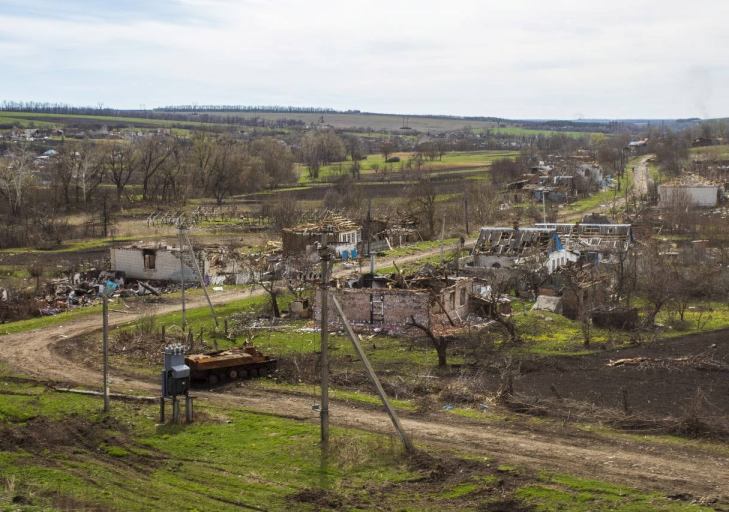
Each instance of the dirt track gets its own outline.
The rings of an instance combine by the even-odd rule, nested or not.
[[[644,489],[655,490],[667,495],[686,494],[696,497],[714,497],[729,503],[729,449],[713,453],[708,450],[673,444],[661,445],[593,436],[570,429],[506,427],[474,421],[444,413],[434,413],[426,415],[407,415],[402,422],[416,441],[496,458],[501,461],[607,480]],[[100,371],[69,359],[60,358],[54,347],[61,339],[92,333],[99,329],[99,318],[85,317],[42,330],[0,337],[0,358],[22,373],[44,380],[53,380],[97,388],[100,381]],[[313,399],[268,392],[256,391],[244,386],[224,392],[197,392],[200,398],[216,403],[247,407],[256,411],[315,422],[319,416],[311,407]],[[393,432],[386,414],[374,410],[358,408],[335,402],[331,408],[332,423],[380,432]],[[117,379],[112,375],[113,391],[143,391],[153,395],[158,389],[155,380]],[[131,322],[143,312],[126,314],[112,313],[111,326]],[[214,303],[221,303],[245,296],[239,292],[224,292],[213,296]],[[159,314],[178,310],[178,304],[157,306],[154,312]],[[203,299],[190,300],[190,308],[203,305]]]
[[[633,174],[633,185],[635,193],[639,197],[645,197],[648,193],[650,180],[647,165],[648,160],[654,155],[647,155],[641,159]]]

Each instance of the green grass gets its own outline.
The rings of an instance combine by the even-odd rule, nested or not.
[[[581,326],[578,321],[568,319],[562,315],[545,311],[530,311],[532,303],[515,300],[511,303],[515,313],[513,317],[524,344],[513,349],[517,352],[546,356],[557,355],[563,356],[568,355],[576,356],[589,354],[604,345],[619,347],[630,341],[631,332],[592,327],[590,347],[584,347]],[[721,302],[699,302],[694,304],[685,312],[685,322],[681,325],[677,320],[677,315],[668,307],[663,309],[656,318],[656,322],[665,326],[657,334],[658,339],[666,339],[704,332],[729,328],[729,306]],[[644,301],[636,300],[634,304],[641,311],[647,307]]]
[[[717,145],[715,146],[699,147],[690,149],[690,153],[691,157],[712,160],[720,160],[729,159],[729,145]]]
[[[675,502],[657,494],[639,492],[632,489],[599,481],[583,479],[563,474],[542,474],[538,484],[524,486],[517,490],[516,497],[533,506],[535,511],[542,512],[560,511],[567,512],[576,512],[606,510],[625,512],[659,511],[666,512],[693,511],[710,511],[710,508],[692,504]]]
[[[535,477],[529,469],[488,461],[479,453],[469,453],[465,472],[449,473],[445,481],[430,479],[432,467],[410,467],[395,436],[366,433],[358,429],[332,427],[329,459],[321,462],[317,422],[299,421],[243,409],[211,406],[200,399],[196,407],[197,421],[190,425],[156,425],[158,406],[112,401],[111,417],[104,416],[99,398],[53,391],[31,380],[13,378],[0,366],[0,430],[16,433],[24,443],[0,452],[0,509],[19,511],[63,509],[226,511],[256,506],[270,511],[289,510],[309,511],[334,509],[365,510],[449,511],[478,509],[494,498],[493,489],[500,488],[498,496],[516,498],[540,511],[563,510],[571,511],[616,510],[702,511],[707,509],[609,483],[562,474],[541,474]],[[323,487],[322,501],[302,501],[292,498],[294,494],[313,490],[315,498]],[[430,454],[451,454],[420,445]],[[519,486],[514,492],[508,482],[513,478]]]
[[[487,168],[493,161],[503,158],[514,158],[519,154],[513,151],[495,150],[488,151],[458,152],[448,152],[439,159],[433,160],[425,159],[422,164],[421,171],[432,175],[441,174],[433,171],[446,170],[457,172],[482,168]],[[407,170],[407,161],[415,157],[413,152],[399,152],[392,155],[400,157],[401,161],[393,163],[386,163],[384,157],[380,154],[369,154],[366,159],[359,162],[361,167],[360,174],[369,175],[375,174],[373,167],[377,166],[381,175],[385,176],[391,172],[397,172],[403,169]],[[332,163],[320,168],[318,180],[311,180],[307,167],[301,164],[297,166],[300,183],[304,184],[350,174],[351,160]],[[413,162],[412,170],[416,169]]]
[[[274,391],[279,391],[299,395],[315,397],[321,396],[318,385],[280,383],[269,379],[261,379],[250,383],[251,387]],[[382,403],[379,397],[375,394],[358,391],[347,390],[335,387],[330,387],[330,398],[362,405],[378,407],[382,407]],[[395,399],[388,396],[389,403],[398,410],[411,412],[416,410],[416,405],[410,400]]]
[[[594,136],[603,137],[604,134],[597,132],[566,131],[562,131],[539,129],[533,129],[516,126],[508,126],[506,127],[497,127],[488,129],[493,133],[502,135],[519,136],[533,136],[540,135],[544,136],[563,135],[574,138],[590,138]]]
[[[0,324],[0,341],[2,335],[13,334],[51,327],[69,321],[95,314],[100,314],[101,310],[101,305],[86,306],[88,307],[77,308],[51,316],[43,316],[2,324]]]
[[[33,439],[16,450],[0,452],[0,508],[4,509],[15,496],[5,496],[3,491],[11,481],[16,493],[36,507],[71,508],[60,504],[73,500],[77,502],[73,508],[82,508],[79,504],[126,511],[167,510],[237,510],[246,505],[258,506],[270,510],[283,510],[292,506],[298,510],[316,510],[316,506],[303,503],[289,505],[288,497],[297,492],[324,484],[334,495],[353,496],[362,504],[368,501],[366,485],[403,482],[419,476],[407,468],[398,443],[392,437],[333,427],[332,432],[332,451],[328,465],[320,464],[318,425],[238,410],[224,410],[198,405],[198,423],[177,427],[155,427],[157,406],[135,406],[114,402],[111,422],[103,419],[100,400],[84,396],[58,393],[34,384],[18,384],[0,377],[0,427],[27,428],[40,437],[55,428],[53,422],[92,427],[99,435],[71,437],[54,444],[35,446]]]
[[[0,254],[57,254],[87,251],[103,249],[109,246],[115,242],[126,242],[137,239],[131,237],[118,237],[114,238],[99,238],[79,241],[69,242],[64,245],[50,249],[42,249],[27,247],[0,249]]]
[[[447,252],[458,243],[458,238],[449,238],[442,241],[438,240],[426,241],[422,241],[393,248],[392,250],[384,251],[384,257],[389,258],[397,258],[416,254],[424,251],[428,251],[440,248],[441,244],[444,246],[444,250]]]
[[[184,126],[198,128],[222,127],[229,126],[221,123],[207,123],[195,121],[158,119],[154,119],[139,117],[131,117],[103,115],[60,114],[48,113],[22,112],[2,112],[0,115],[10,121],[16,120],[20,123],[34,123],[38,126],[51,126],[67,124],[72,124],[79,121],[95,121],[101,123],[117,124],[122,123],[132,126],[147,127],[151,126],[168,128]]]
[[[10,112],[6,113],[0,113],[0,125],[6,125],[15,127],[28,128],[32,127],[39,128],[53,127],[55,124],[47,122],[34,120],[30,120],[17,117],[13,117]]]

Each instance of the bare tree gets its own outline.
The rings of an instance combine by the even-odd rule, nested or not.
[[[675,298],[677,291],[675,285],[675,254],[655,241],[650,241],[640,253],[637,268],[637,290],[642,297],[646,299],[652,308],[645,320],[646,325],[654,326],[656,317],[663,307]]]
[[[278,283],[279,278],[273,264],[265,254],[251,256],[243,262],[243,266],[250,277],[251,283],[255,286],[260,286],[268,295],[271,309],[271,313],[274,318],[280,317],[280,309],[278,303],[278,297],[280,293],[280,287]]]
[[[431,238],[435,236],[436,230],[437,198],[437,191],[435,186],[430,177],[423,176],[419,178],[415,184],[411,185],[408,191],[409,205],[411,212],[421,220],[421,225],[427,226],[427,235]]]
[[[420,323],[415,320],[414,316],[411,316],[406,326],[410,328],[416,328],[425,334],[433,347],[436,351],[438,359],[438,366],[443,368],[447,366],[447,351],[450,341],[448,337],[436,334],[429,326]]]
[[[380,151],[384,158],[385,162],[389,159],[389,157],[396,149],[396,145],[390,140],[386,140],[381,143],[380,147]]]
[[[267,186],[276,187],[283,184],[295,182],[297,177],[294,171],[294,159],[290,149],[283,141],[270,137],[263,137],[253,141],[250,147],[250,151],[252,155],[259,158],[262,163],[262,173],[266,180]]]
[[[32,168],[32,158],[25,148],[21,148],[20,150],[4,158],[0,159],[0,194],[7,202],[11,215],[16,216],[20,215],[25,205],[26,193],[33,181]]]
[[[135,162],[142,181],[142,199],[146,200],[148,197],[150,181],[160,170],[172,153],[174,146],[172,138],[164,136],[155,135],[141,138],[134,143],[136,155]]]
[[[121,200],[122,196],[134,173],[136,165],[133,147],[127,143],[118,143],[111,146],[106,155],[106,167],[111,180],[116,189],[117,200]]]

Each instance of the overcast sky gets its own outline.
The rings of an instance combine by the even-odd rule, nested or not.
[[[722,0],[592,0],[367,0],[0,0],[0,100],[33,100],[132,108],[179,104],[227,104],[316,106],[393,113],[483,115],[519,118],[729,117],[729,2]]]

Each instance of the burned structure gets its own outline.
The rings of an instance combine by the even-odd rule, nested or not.
[[[333,248],[339,258],[345,259],[356,258],[360,252],[359,248],[362,241],[362,227],[358,224],[347,218],[332,212],[328,212],[318,220],[282,230],[283,257],[309,255],[316,257],[316,249],[320,243],[324,234],[328,237],[328,245]]]
[[[189,282],[198,278],[191,254],[181,253],[180,248],[167,245],[163,243],[139,243],[120,247],[111,248],[111,271],[123,273],[126,278],[160,281],[173,281],[178,282],[184,279]],[[200,269],[204,276],[209,274],[209,265],[205,251],[198,251],[195,256]]]
[[[511,268],[524,263],[540,262],[550,274],[570,262],[585,261],[592,263],[609,262],[615,255],[626,252],[633,240],[631,225],[626,224],[539,223],[529,227],[482,227],[471,255],[465,262],[465,269],[488,269]]]
[[[695,174],[686,174],[658,186],[658,193],[659,199],[658,206],[661,208],[668,208],[674,206],[681,208],[690,207],[706,207],[711,208],[717,206],[722,188],[717,182],[707,179]]]
[[[418,276],[407,279],[402,278],[394,279],[366,275],[358,280],[349,282],[330,291],[337,297],[349,321],[355,326],[362,329],[381,329],[388,332],[401,333],[405,332],[412,321],[436,332],[462,325],[469,313],[473,284],[473,279],[465,277]],[[314,318],[321,319],[321,296],[317,294],[314,306]],[[334,325],[338,325],[339,318],[330,302],[329,320]]]

